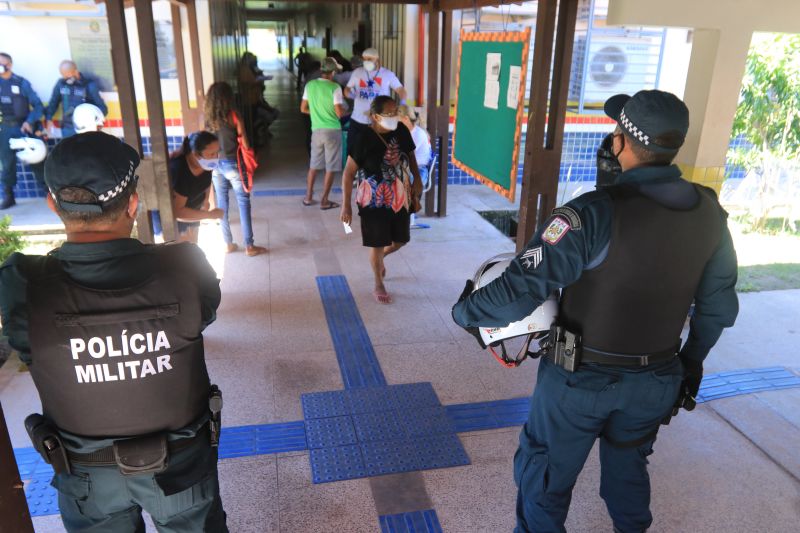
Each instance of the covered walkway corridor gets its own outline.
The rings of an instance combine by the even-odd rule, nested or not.
[[[514,244],[474,211],[497,208],[504,201],[485,188],[466,186],[451,190],[450,217],[434,220],[431,229],[414,231],[410,245],[388,260],[388,279],[396,304],[382,307],[372,299],[369,267],[357,233],[346,237],[336,212],[303,207],[295,190],[302,189],[306,158],[302,152],[293,157],[265,157],[253,198],[255,233],[271,253],[251,259],[240,253],[218,257],[223,297],[217,320],[205,333],[210,378],[222,388],[225,399],[220,470],[223,501],[232,533],[412,531],[434,531],[494,533],[513,529],[515,496],[511,462],[538,366],[532,360],[513,370],[502,368],[450,319],[450,307],[475,267],[491,254],[513,250]],[[715,390],[747,389],[736,382],[775,388],[799,379],[791,342],[800,307],[798,290],[742,295],[742,315],[707,361],[707,374],[718,376],[705,385],[709,401],[690,414],[683,412],[661,431],[652,460],[654,532],[791,531],[796,527],[800,466],[793,446],[800,438],[800,422],[796,410],[800,389],[766,391],[712,400]],[[49,472],[32,451],[21,420],[40,406],[30,377],[13,358],[0,369],[0,397],[28,491],[37,533],[63,532],[48,482]],[[600,473],[596,449],[577,483],[567,528],[575,532],[611,531],[611,524],[597,491]],[[290,153],[280,139],[297,134],[291,118],[297,103],[289,74],[276,71],[269,91],[284,115],[275,126],[276,139],[267,154]],[[769,372],[718,375],[725,370],[773,367]],[[772,339],[768,353],[763,350],[762,338]],[[774,319],[766,323],[759,318],[766,313]]]

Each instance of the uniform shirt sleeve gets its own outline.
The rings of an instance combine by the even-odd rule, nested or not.
[[[10,346],[19,352],[20,359],[26,364],[30,364],[30,345],[28,331],[27,282],[24,276],[19,272],[17,264],[22,259],[22,254],[14,253],[0,268],[0,319],[2,323],[2,334],[7,337]]]
[[[27,122],[32,125],[43,116],[43,104],[28,80],[23,80],[21,85],[23,94],[28,100],[31,110],[28,115],[26,121]]]
[[[99,108],[103,114],[103,115],[107,115],[108,109],[101,95],[100,94],[98,86],[96,82],[92,81],[88,82],[87,90],[88,96],[87,101],[93,104]]]
[[[216,312],[221,300],[221,293],[218,279],[216,273],[207,260],[205,255],[199,247],[193,244],[187,243],[183,243],[173,246],[180,246],[183,257],[183,263],[189,268],[194,269],[195,278],[198,284],[198,289],[200,293],[202,325],[204,329],[216,320]]]
[[[345,102],[343,94],[341,87],[338,87],[334,90],[333,95],[333,104],[336,105],[343,105]]]
[[[361,68],[354,70],[350,77],[347,83],[346,87],[349,88],[355,88],[358,80],[361,76]]]
[[[574,283],[588,265],[595,263],[595,259],[606,251],[611,235],[612,205],[610,198],[604,191],[592,191],[565,205],[577,216],[577,221],[556,212],[538,230],[522,252],[518,254],[501,276],[454,306],[453,319],[463,327],[503,327],[526,316],[544,302],[552,291]],[[555,233],[551,228],[564,229],[564,223],[568,229],[554,237]]]
[[[738,263],[730,232],[726,225],[719,245],[706,266],[695,294],[695,311],[690,323],[690,331],[686,342],[681,350],[681,357],[701,364],[718,340],[724,328],[733,326],[738,313],[738,300],[735,289],[738,273]]]
[[[47,106],[45,110],[45,120],[52,120],[59,107],[61,103],[61,97],[60,93],[61,83],[60,81],[55,84],[50,99]]]

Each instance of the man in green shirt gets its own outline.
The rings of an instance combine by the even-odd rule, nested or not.
[[[310,166],[307,178],[307,192],[302,204],[306,206],[314,205],[313,191],[317,170],[325,170],[324,185],[320,206],[323,210],[337,208],[339,204],[328,199],[334,180],[335,173],[342,170],[342,136],[340,118],[346,114],[345,103],[341,87],[332,80],[333,74],[342,68],[332,57],[326,57],[321,66],[322,77],[308,82],[303,93],[301,105],[301,113],[310,114],[312,134],[311,143]]]

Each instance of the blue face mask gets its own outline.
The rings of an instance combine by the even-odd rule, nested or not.
[[[208,171],[212,171],[216,170],[219,166],[219,158],[211,159],[205,159],[197,156],[197,161],[199,165],[203,170]]]

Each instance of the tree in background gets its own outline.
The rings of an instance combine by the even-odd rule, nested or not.
[[[763,229],[768,218],[777,214],[784,218],[784,227],[800,214],[797,195],[793,198],[800,190],[800,94],[800,34],[773,34],[756,36],[748,56],[745,74],[732,132],[734,137],[743,136],[753,147],[733,149],[729,155],[729,161],[745,168],[748,172],[760,176],[754,195],[755,204],[751,213],[754,220],[754,229]]]
[[[0,265],[13,253],[20,250],[23,246],[24,243],[20,233],[10,229],[11,218],[9,216],[5,216],[0,221]]]

